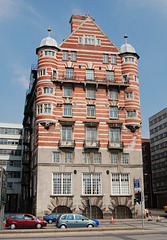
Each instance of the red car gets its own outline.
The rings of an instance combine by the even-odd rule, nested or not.
[[[42,227],[47,225],[47,222],[36,218],[35,216],[28,214],[12,214],[11,216],[10,214],[6,221],[6,227],[10,227],[11,229],[20,228],[35,228],[39,229],[42,228]]]

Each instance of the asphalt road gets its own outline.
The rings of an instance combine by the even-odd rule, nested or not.
[[[39,239],[54,240],[87,240],[120,240],[167,240],[167,215],[162,210],[161,212],[157,210],[158,211],[152,211],[152,221],[148,221],[148,217],[144,219],[144,228],[142,228],[142,219],[114,219],[113,223],[109,220],[100,220],[100,224],[98,228],[88,229],[87,228],[81,229],[56,229],[55,223],[49,224],[45,228],[41,229],[20,229],[12,230],[7,227],[4,231],[0,231],[0,239],[5,240],[9,239],[12,240],[41,240]],[[157,218],[158,214],[160,217],[160,221],[157,222]]]

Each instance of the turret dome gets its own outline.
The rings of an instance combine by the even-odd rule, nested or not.
[[[124,36],[125,40],[125,44],[122,45],[120,49],[120,55],[125,54],[130,54],[128,53],[133,54],[134,54],[138,57],[136,58],[139,58],[138,54],[137,54],[135,49],[132,45],[127,43],[127,37],[128,39],[127,35]]]
[[[57,41],[49,36],[43,39],[42,40],[40,44],[40,47],[45,46],[49,46],[58,47]]]
[[[136,55],[136,52],[133,46],[127,43],[126,43],[122,45],[120,49],[120,53],[128,53],[126,52],[131,53],[135,53]]]

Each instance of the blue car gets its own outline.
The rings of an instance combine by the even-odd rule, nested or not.
[[[58,217],[59,217],[60,214],[56,213],[52,213],[52,214],[44,216],[43,219],[46,221],[50,224],[53,222],[56,222]]]

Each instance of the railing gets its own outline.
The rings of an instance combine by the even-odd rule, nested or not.
[[[96,83],[105,84],[122,85],[127,85],[129,84],[129,80],[127,78],[126,82],[124,79],[116,77],[115,78],[111,80],[106,78],[107,77],[102,78],[98,77],[94,77],[94,79],[89,79],[85,77],[81,77],[76,75],[70,76],[68,76],[64,74],[62,75],[59,76],[59,77],[52,75],[51,78],[52,81],[60,81],[60,82],[64,80],[74,81],[74,80],[79,82],[82,83]]]
[[[75,140],[59,140],[59,145],[58,143],[59,147],[60,148],[74,148],[75,146]]]
[[[85,140],[84,143],[84,148],[99,148],[100,146],[100,141],[94,140]]]
[[[123,149],[123,142],[121,141],[109,141],[108,144],[108,149]]]

